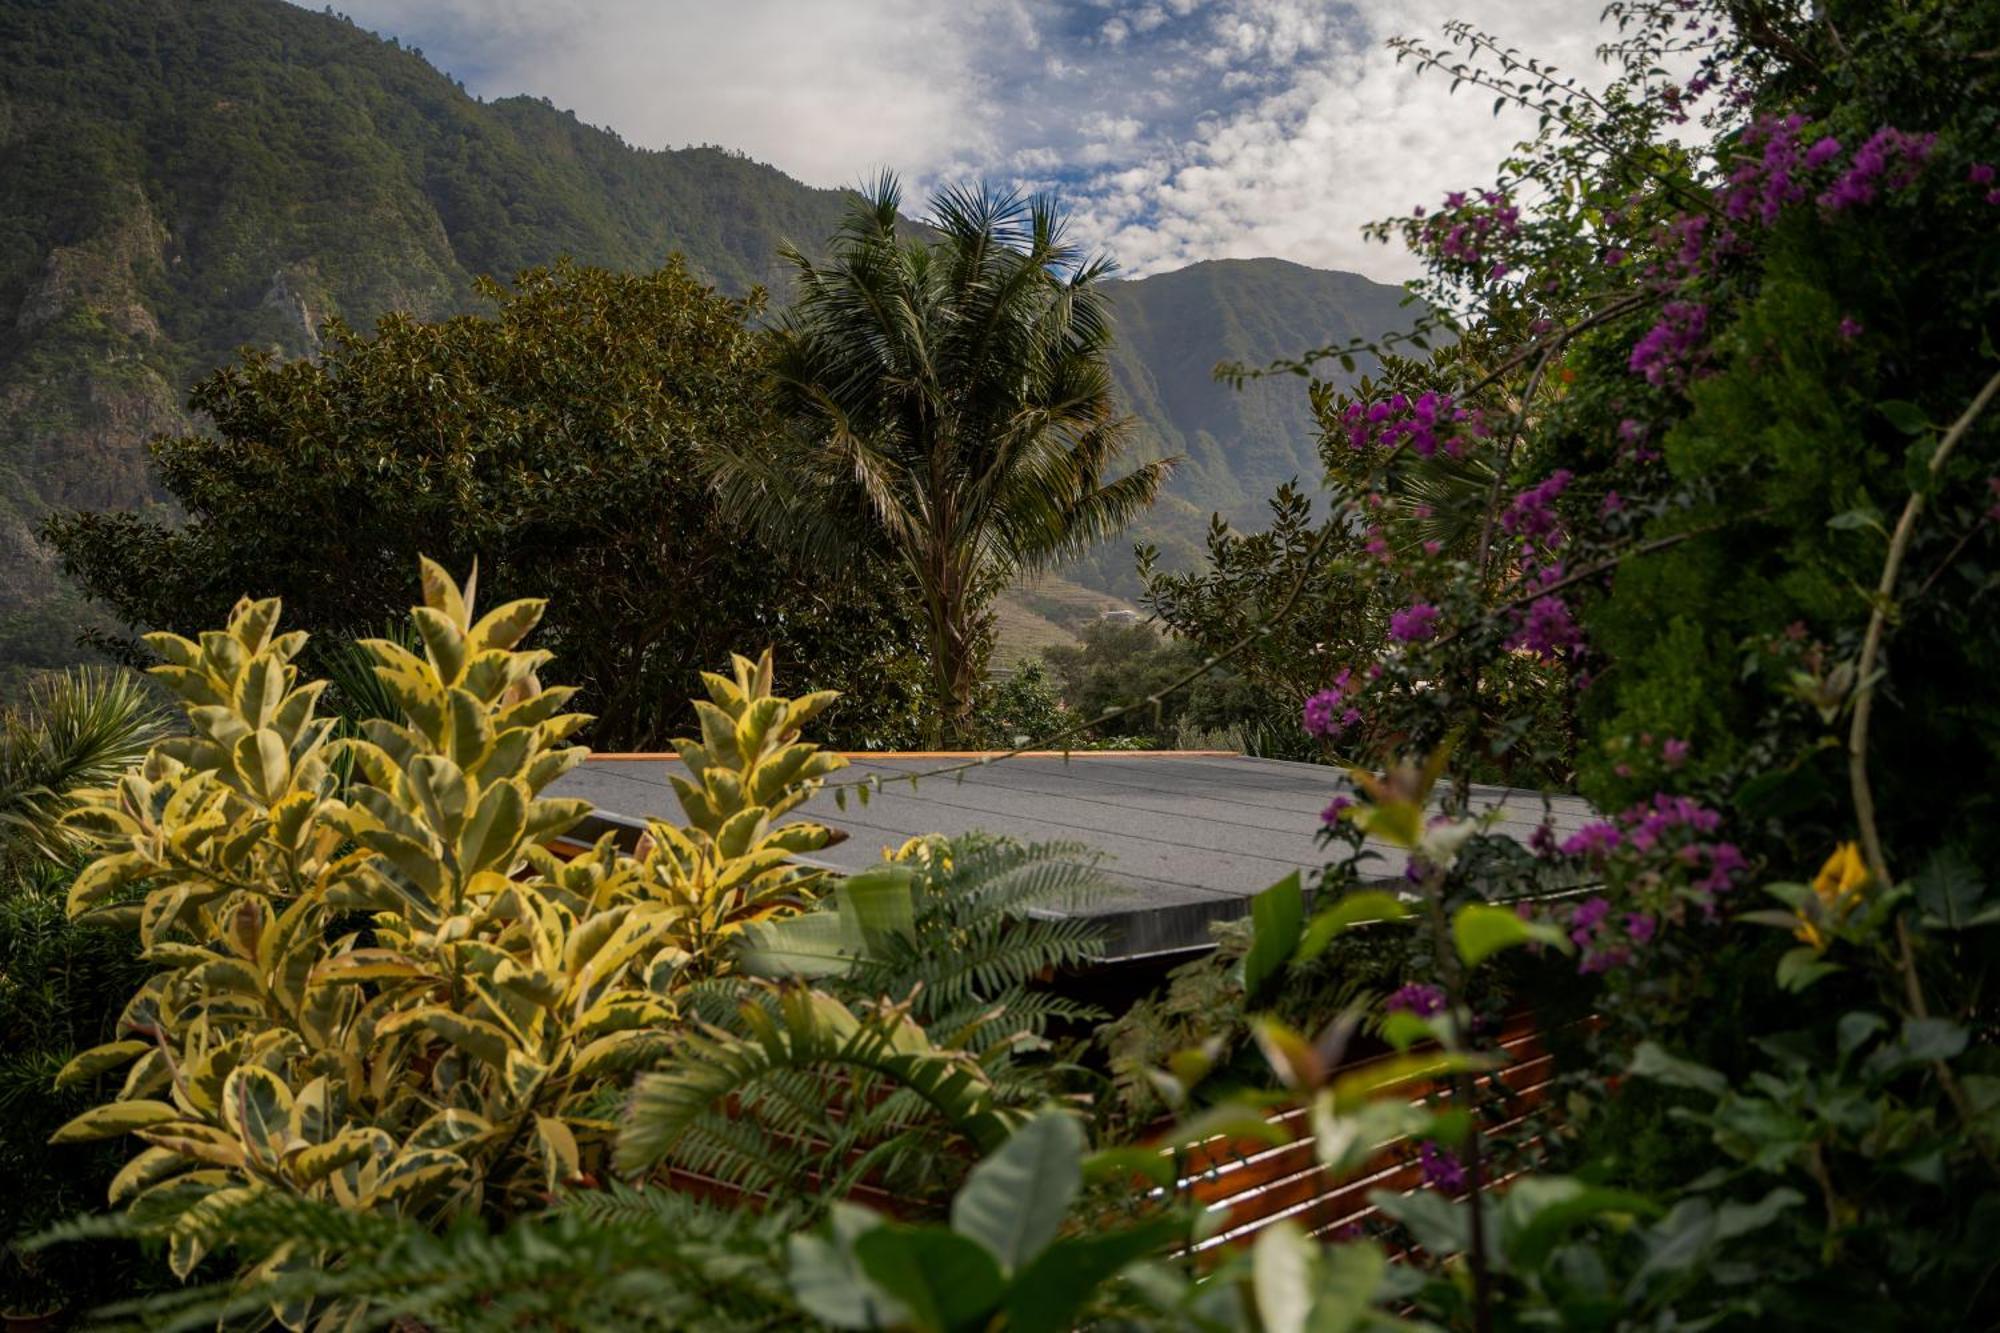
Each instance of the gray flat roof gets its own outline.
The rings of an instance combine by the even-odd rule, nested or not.
[[[825,789],[794,813],[845,830],[848,838],[810,858],[843,871],[861,870],[914,835],[982,831],[1030,842],[1079,842],[1105,854],[1104,894],[1075,910],[1104,923],[1109,957],[1130,958],[1201,946],[1210,940],[1210,923],[1247,914],[1249,898],[1293,871],[1315,868],[1326,860],[1316,840],[1322,809],[1349,785],[1339,770],[1320,765],[1202,752],[1081,752],[1070,755],[1032,755],[1000,760],[955,775],[923,777],[913,789],[905,779],[952,765],[952,757],[856,755],[828,781],[850,784],[878,774],[885,784],[864,807],[850,790],[844,811]],[[550,794],[586,798],[603,814],[625,820],[681,819],[667,773],[681,767],[671,756],[601,756],[557,782]],[[1534,790],[1476,787],[1475,808],[1505,810],[1497,829],[1525,840],[1544,815],[1544,796]],[[1593,816],[1580,797],[1554,796],[1547,803],[1558,833],[1573,831]],[[1395,847],[1375,845],[1381,878],[1399,877],[1406,861]]]

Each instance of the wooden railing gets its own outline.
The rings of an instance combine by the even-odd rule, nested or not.
[[[1379,1144],[1359,1170],[1337,1178],[1320,1164],[1305,1106],[1267,1116],[1288,1138],[1277,1146],[1261,1139],[1220,1136],[1185,1149],[1177,1175],[1176,1191],[1199,1207],[1220,1214],[1213,1229],[1194,1248],[1200,1252],[1249,1243],[1263,1228],[1288,1219],[1313,1235],[1324,1236],[1364,1223],[1378,1214],[1367,1198],[1376,1191],[1408,1193],[1424,1186],[1415,1143],[1403,1138]],[[1482,1101],[1504,1097],[1504,1119],[1483,1126],[1492,1136],[1516,1132],[1548,1101],[1555,1071],[1553,1058],[1530,1017],[1522,1014],[1504,1025],[1496,1043],[1503,1065],[1476,1080],[1476,1093]],[[1414,1102],[1450,1102],[1451,1090],[1443,1081],[1419,1080],[1399,1088],[1396,1094]],[[1338,1074],[1360,1072],[1394,1057],[1386,1054],[1343,1065]]]

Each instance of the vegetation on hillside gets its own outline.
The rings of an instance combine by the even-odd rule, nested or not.
[[[295,622],[329,645],[374,633],[395,616],[420,551],[473,567],[490,595],[551,598],[558,607],[543,636],[595,715],[592,738],[604,750],[658,750],[685,722],[683,701],[738,643],[771,645],[784,668],[852,692],[855,703],[830,725],[850,745],[892,748],[915,739],[928,688],[914,651],[922,641],[897,572],[878,561],[858,560],[840,578],[746,538],[720,508],[707,482],[714,452],[776,435],[754,300],[737,301],[701,285],[678,259],[651,275],[624,275],[569,265],[525,272],[512,287],[485,286],[494,313],[430,322],[392,315],[367,334],[330,323],[320,356],[307,362],[252,352],[202,381],[191,398],[212,431],[156,440],[152,456],[182,516],[90,511],[52,517],[44,532],[77,583],[129,628],[109,646],[123,658],[146,657],[134,631],[197,632],[248,591],[283,597]]]

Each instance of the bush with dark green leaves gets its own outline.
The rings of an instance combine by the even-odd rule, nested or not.
[[[602,750],[656,749],[685,726],[700,671],[722,669],[735,647],[771,645],[786,677],[811,680],[848,696],[828,727],[854,748],[904,745],[925,702],[924,659],[903,578],[888,564],[862,557],[834,575],[761,545],[724,514],[708,486],[711,451],[772,436],[763,344],[752,326],[761,299],[732,300],[699,283],[677,258],[656,273],[622,274],[566,264],[481,287],[494,312],[432,322],[391,314],[369,334],[330,323],[318,358],[292,361],[254,350],[198,383],[189,404],[212,423],[210,432],[155,440],[152,459],[187,521],[136,512],[57,514],[44,531],[81,587],[131,629],[191,633],[220,622],[239,596],[282,596],[289,620],[327,644],[376,630],[415,598],[411,572],[424,552],[459,570],[476,566],[487,598],[549,597],[543,640],[597,718],[591,736]]]

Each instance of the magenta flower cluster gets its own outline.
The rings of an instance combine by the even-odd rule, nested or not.
[[[1457,405],[1450,395],[1427,390],[1414,398],[1400,392],[1371,404],[1352,403],[1342,415],[1351,446],[1358,450],[1407,446],[1424,459],[1434,455],[1441,449],[1455,458],[1463,453],[1463,436],[1483,437],[1487,432],[1479,412]]]
[[[1631,964],[1636,949],[1649,945],[1657,933],[1657,919],[1649,913],[1636,911],[1614,916],[1610,901],[1602,896],[1593,896],[1572,908],[1569,920],[1569,937],[1579,950],[1578,971],[1584,974],[1602,973]]]
[[[1436,606],[1426,603],[1418,603],[1392,614],[1389,629],[1389,637],[1398,642],[1409,643],[1424,642],[1434,637],[1441,614]]]
[[[1721,815],[1689,797],[1662,792],[1619,813],[1614,820],[1590,823],[1559,844],[1561,855],[1581,859],[1612,882],[1641,881],[1656,887],[1682,883],[1710,915],[1715,914],[1717,898],[1733,889],[1749,863],[1735,844],[1713,838],[1721,827]],[[1675,742],[1676,758],[1685,758],[1685,751]],[[1648,939],[1653,928],[1650,923],[1643,930]]]
[[[1553,506],[1574,478],[1567,469],[1558,469],[1542,481],[1514,496],[1500,517],[1500,525],[1507,533],[1551,549],[1561,544],[1561,522]]]
[[[1449,1194],[1462,1194],[1467,1187],[1468,1179],[1465,1167],[1453,1153],[1427,1140],[1419,1148],[1420,1171],[1423,1184]]]
[[[1446,1003],[1446,994],[1440,987],[1428,983],[1412,982],[1404,985],[1390,995],[1385,1002],[1385,1008],[1391,1012],[1406,1012],[1427,1018],[1442,1012]]]
[[[1351,670],[1343,669],[1335,678],[1332,686],[1316,693],[1307,700],[1303,710],[1302,724],[1305,732],[1321,739],[1332,739],[1361,720],[1361,713],[1350,704]]]
[[[1520,225],[1520,211],[1503,193],[1487,189],[1474,198],[1461,191],[1445,196],[1444,211],[1425,222],[1419,234],[1418,245],[1449,261],[1475,269],[1485,268],[1487,279],[1497,281],[1509,271],[1507,263],[1494,258],[1497,249],[1518,236]]]
[[[1566,601],[1560,595],[1550,594],[1538,598],[1517,614],[1515,629],[1507,642],[1507,647],[1531,651],[1545,661],[1553,662],[1582,646],[1583,636]]]
[[[1719,193],[1724,215],[1740,223],[1755,220],[1769,226],[1775,223],[1784,208],[1808,198],[1808,186],[1799,178],[1808,171],[1818,169],[1840,152],[1839,141],[1826,137],[1805,149],[1799,137],[1807,122],[1805,116],[1794,114],[1783,117],[1761,116],[1745,130],[1739,144],[1745,152]]]
[[[1642,375],[1653,386],[1678,389],[1697,371],[1707,355],[1706,342],[1708,307],[1698,302],[1670,301],[1663,307],[1661,319],[1633,346],[1628,363],[1631,373]]]
[[[1997,173],[1993,164],[1980,162],[1971,164],[1968,170],[1968,181],[1976,186],[1988,187],[1984,197],[1985,203],[1991,206],[2000,206],[2000,188],[1993,188]]]
[[[1934,134],[1911,134],[1886,125],[1875,132],[1854,155],[1846,170],[1818,198],[1820,205],[1833,213],[1875,201],[1880,191],[1903,189],[1914,183],[1933,150],[1936,138]],[[1827,138],[1822,144],[1832,144],[1835,156],[1839,150],[1838,142]]]

